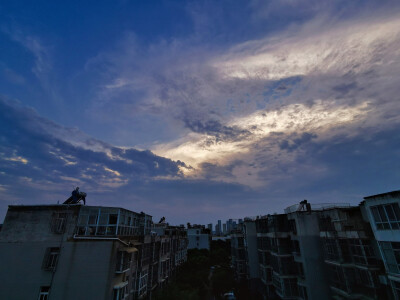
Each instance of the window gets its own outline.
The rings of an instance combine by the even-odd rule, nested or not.
[[[354,263],[364,265],[377,265],[378,263],[376,258],[374,252],[373,248],[369,240],[364,239],[349,239],[348,241],[351,253],[351,257]]]
[[[335,239],[324,239],[324,241],[325,259],[330,260],[338,260],[339,258],[339,250]]]
[[[39,295],[38,300],[47,300],[49,299],[49,295],[50,287],[48,286],[42,286],[40,289],[40,291]]]
[[[140,295],[144,294],[147,288],[148,273],[147,269],[140,274],[139,283],[139,295]]]
[[[305,278],[304,270],[303,265],[302,263],[298,262],[296,262],[298,273],[299,277],[303,279]]]
[[[385,261],[388,271],[389,272],[397,274],[400,274],[400,242],[380,242],[380,244],[384,257]]]
[[[299,296],[304,300],[308,300],[308,296],[306,287],[302,286],[299,286]]]
[[[43,263],[43,269],[48,270],[54,270],[57,264],[58,259],[60,251],[60,248],[52,247],[54,248],[47,248]]]
[[[392,284],[393,289],[395,296],[396,299],[400,299],[400,283],[392,280],[391,282]]]
[[[273,274],[272,280],[273,282],[273,286],[275,287],[276,291],[278,294],[282,294],[282,285],[279,277],[274,273]]]
[[[110,214],[109,217],[109,224],[117,224],[118,218],[118,214]]]
[[[355,269],[356,271],[356,279],[358,284],[361,285],[372,288],[379,287],[378,280],[377,274],[371,271],[360,269]]]
[[[67,215],[66,213],[54,213],[52,217],[51,224],[51,232],[54,233],[59,234],[64,233],[66,225],[66,221]]]
[[[301,255],[300,247],[299,245],[299,241],[295,240],[292,241],[293,252],[297,254],[295,255]]]
[[[379,230],[396,230],[400,229],[400,208],[398,203],[392,203],[390,204],[374,206],[370,208],[377,228]]]
[[[128,284],[126,282],[126,285],[118,288],[114,288],[113,300],[121,300],[125,299],[128,295],[127,288]]]
[[[296,221],[293,219],[292,219],[288,221],[289,223],[289,227],[291,232],[292,231],[295,235],[297,234]]]
[[[117,254],[116,271],[117,273],[121,273],[126,271],[130,269],[131,262],[132,258],[132,253],[130,253],[123,251],[119,251]]]
[[[334,287],[344,290],[347,290],[345,277],[344,274],[343,270],[341,267],[334,265],[330,265],[329,268],[331,280]]]
[[[285,279],[283,280],[284,286],[285,292],[284,290],[284,295],[288,297],[297,296],[298,294],[297,278],[289,278],[289,279]]]

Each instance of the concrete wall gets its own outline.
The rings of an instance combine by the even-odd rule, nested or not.
[[[246,221],[244,222],[245,230],[245,241],[247,249],[249,274],[250,279],[257,278],[259,278],[259,265],[257,245],[257,239],[256,226],[254,221]]]
[[[330,291],[328,284],[329,281],[327,277],[328,275],[323,258],[322,244],[321,244],[318,221],[318,215],[315,213],[296,212],[288,215],[290,219],[296,220],[297,235],[293,236],[293,238],[299,241],[301,256],[295,259],[303,264],[304,271],[308,296],[309,299],[329,299]]]
[[[97,242],[70,242],[64,243],[61,249],[56,271],[52,282],[53,271],[47,271],[42,269],[42,265],[45,255],[47,247],[58,247],[59,244],[44,242],[6,243],[0,243],[0,255],[1,259],[0,278],[1,285],[0,292],[0,299],[37,299],[41,286],[51,286],[51,290],[50,295],[52,299],[111,299],[112,295],[112,278],[115,268],[112,264],[112,256],[113,242]]]
[[[51,298],[63,300],[72,299],[112,299],[113,286],[118,280],[117,279],[120,275],[115,274],[116,262],[116,247],[113,241],[79,241],[64,244],[60,256],[53,282],[51,294]]]
[[[202,230],[201,229],[191,228],[187,230],[188,245],[188,249],[192,249],[196,248],[201,249],[205,249],[209,250],[210,248],[209,240],[211,235],[202,233],[201,234]]]
[[[113,285],[121,281],[121,274],[115,274],[116,258],[116,253],[123,244],[115,240],[77,240],[73,238],[74,231],[80,206],[47,205],[42,206],[20,206],[10,207],[6,216],[3,229],[0,233],[0,299],[37,299],[40,291],[41,286],[51,286],[50,295],[51,299],[112,299]],[[57,234],[52,232],[51,227],[53,214],[57,212],[68,213],[68,222],[64,234]],[[55,272],[41,268],[49,247],[61,248]]]

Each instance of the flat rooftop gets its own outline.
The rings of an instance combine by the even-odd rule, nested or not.
[[[389,192],[373,195],[364,197],[365,200],[369,199],[378,198],[389,197],[387,196],[394,197],[399,197],[400,199],[400,190],[396,190],[394,191]]]
[[[35,210],[52,209],[56,210],[64,208],[81,209],[79,208],[96,209],[100,209],[98,208],[105,209],[115,209],[124,210],[132,213],[139,214],[144,214],[144,215],[152,217],[152,216],[143,212],[137,213],[139,212],[132,211],[121,207],[103,206],[96,206],[77,204],[42,204],[34,205],[30,204],[26,205],[23,204],[19,205],[10,205],[8,206],[10,210],[17,210],[24,211]]]

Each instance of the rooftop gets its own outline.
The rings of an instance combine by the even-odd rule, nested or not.
[[[311,205],[311,209],[312,211],[321,210],[325,210],[339,208],[351,208],[351,205],[348,203],[308,203]],[[299,211],[303,211],[305,210],[301,210],[300,204],[295,204],[288,207],[284,210],[286,214],[287,214]]]
[[[10,210],[30,210],[51,209],[71,208],[75,209],[77,208],[94,209],[115,209],[122,210],[137,214],[141,214],[152,217],[150,216],[152,215],[146,214],[143,212],[138,213],[124,208],[119,207],[105,206],[93,206],[78,204],[41,204],[37,205],[10,205],[8,206]]]
[[[388,196],[392,197],[396,197],[400,198],[400,190],[395,190],[397,191],[393,191],[385,193],[378,194],[364,197],[365,200],[369,199],[378,198],[388,197]]]

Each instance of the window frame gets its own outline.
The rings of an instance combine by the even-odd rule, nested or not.
[[[383,204],[372,206],[370,208],[371,214],[373,218],[377,230],[400,230],[400,205],[396,202],[391,203]]]
[[[41,286],[40,289],[38,297],[38,300],[47,300],[49,299],[50,287],[51,286]],[[46,291],[43,290],[46,289]]]
[[[55,270],[58,263],[59,258],[60,254],[60,248],[58,247],[48,247],[46,250],[43,262],[43,269],[46,270],[54,271]]]

